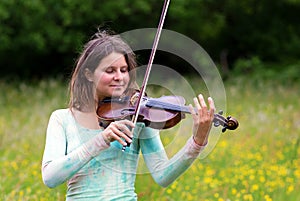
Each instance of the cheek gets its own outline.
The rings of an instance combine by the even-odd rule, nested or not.
[[[94,76],[96,77],[95,81],[96,79],[96,86],[102,85],[103,86],[107,85],[111,82],[112,78],[106,74],[104,73],[98,73]]]
[[[125,81],[126,79],[127,85],[129,83],[130,79],[129,72],[124,78]]]

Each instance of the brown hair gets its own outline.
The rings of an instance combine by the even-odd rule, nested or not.
[[[136,74],[134,68],[136,68],[136,60],[135,55],[129,45],[124,42],[119,35],[110,34],[106,31],[98,31],[84,46],[83,50],[75,64],[76,64],[75,68],[72,74],[69,88],[70,92],[70,97],[69,108],[75,108],[80,111],[87,110],[95,108],[95,104],[97,104],[97,100],[95,100],[95,88],[94,83],[89,81],[85,75],[86,69],[93,73],[98,66],[101,60],[113,52],[115,52],[123,54],[127,63],[130,77],[130,80],[128,88],[136,88]]]

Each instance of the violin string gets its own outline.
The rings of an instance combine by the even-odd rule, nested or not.
[[[151,99],[148,99],[148,103],[147,101],[146,106],[151,107],[162,109],[171,110],[179,112],[191,113],[188,106],[182,105],[177,105],[160,101],[155,100]],[[215,126],[217,125],[221,125],[222,126],[226,125],[226,119],[223,117],[217,114],[214,114],[214,118]],[[196,113],[196,108],[194,108],[194,109]]]
[[[180,112],[183,112],[190,113],[189,108],[187,106],[181,105],[177,105],[169,103],[149,99],[147,103],[147,106],[156,107],[160,107],[161,105],[161,109],[165,109],[172,110]]]

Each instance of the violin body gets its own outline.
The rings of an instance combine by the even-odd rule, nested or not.
[[[139,122],[144,122],[146,126],[157,129],[167,129],[172,127],[178,124],[181,120],[185,118],[185,114],[190,113],[190,109],[185,104],[185,99],[180,96],[163,96],[159,98],[150,98],[146,96],[141,101],[140,105],[140,109],[137,120]],[[136,109],[136,105],[139,94],[137,91],[132,97],[128,96],[121,98],[104,99],[104,100],[100,102],[97,111],[100,126],[106,127],[112,122],[117,120],[126,119],[130,120],[134,117]],[[221,126],[223,127],[222,131],[224,132],[228,129],[231,130],[235,130],[239,125],[238,121],[234,118],[230,116],[226,118],[222,116],[222,110],[218,114],[214,114],[213,125],[216,127]]]
[[[185,102],[184,98],[180,96],[163,96],[154,100],[159,101],[155,104],[149,105],[153,99],[144,97],[141,103],[139,116],[137,121],[145,123],[146,126],[157,129],[167,129],[172,127],[179,123],[183,119],[185,118],[185,114],[171,109],[162,108],[162,105],[169,104],[176,104],[180,106],[184,106]],[[106,99],[101,102],[98,107],[97,112],[99,119],[100,125],[104,127],[108,126],[112,122],[116,120],[127,119],[132,120],[135,113],[136,105],[136,97],[138,94],[131,97],[120,98],[116,99]]]

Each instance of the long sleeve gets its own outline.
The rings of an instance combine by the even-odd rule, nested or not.
[[[42,177],[44,182],[48,187],[52,188],[64,182],[70,178],[88,162],[95,156],[96,156],[103,150],[109,147],[105,142],[102,135],[98,134],[77,148],[73,150],[67,154],[68,141],[66,135],[66,130],[62,117],[57,114],[55,111],[51,116],[49,122],[47,130],[46,141],[42,164]]]
[[[157,183],[162,186],[165,187],[169,185],[174,181],[182,174],[186,171],[204,148],[204,146],[200,146],[196,144],[192,138],[193,137],[189,138],[187,142],[180,151],[175,154],[171,159],[168,159],[167,155],[163,147],[163,145],[158,134],[140,140],[141,145],[141,149],[144,157],[145,162],[152,176]]]

